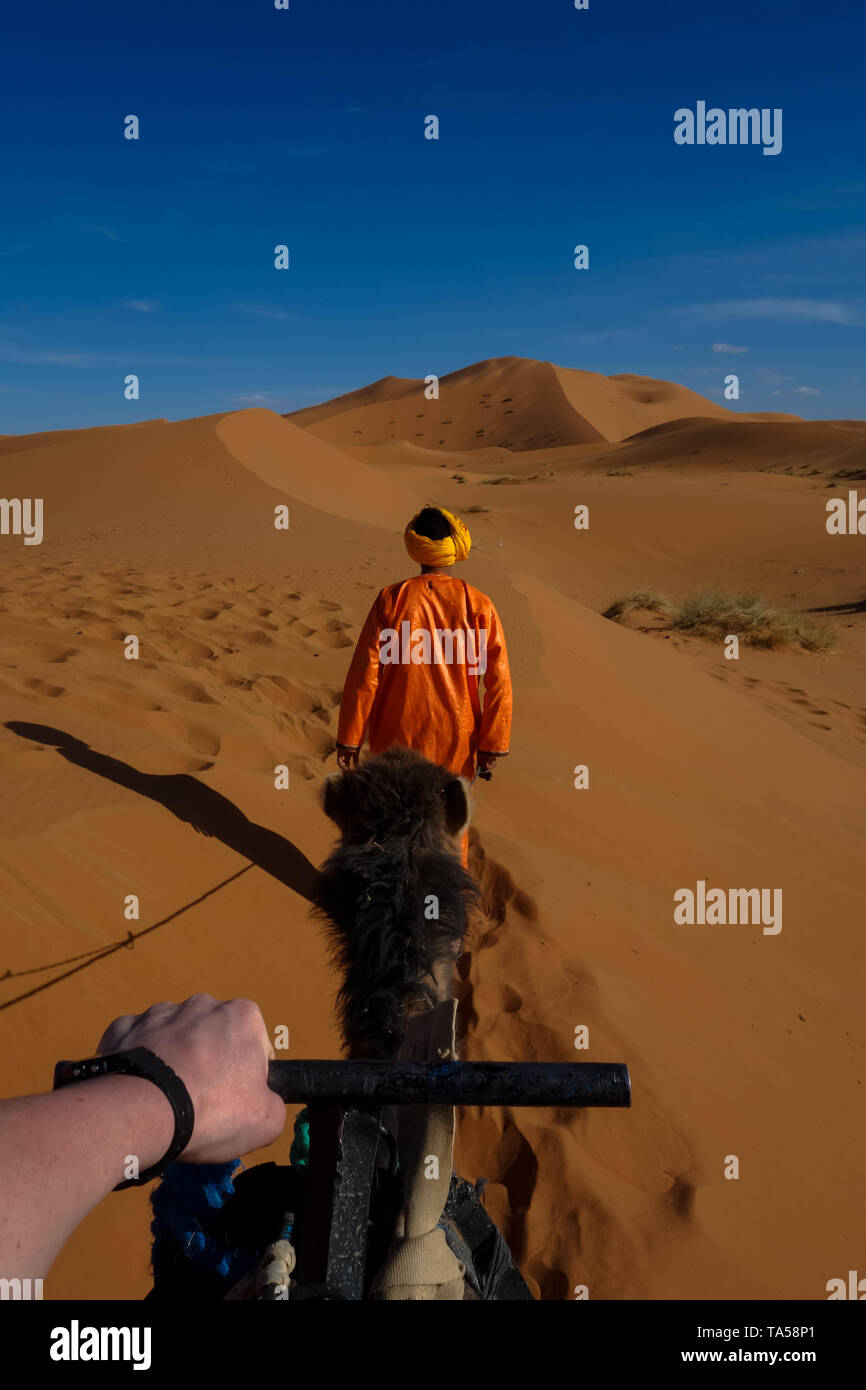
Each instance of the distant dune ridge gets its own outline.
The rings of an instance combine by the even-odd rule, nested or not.
[[[631,375],[606,376],[519,357],[505,357],[480,362],[441,377],[439,400],[424,400],[424,381],[386,377],[362,389],[284,417],[336,445],[385,443],[398,438],[427,447],[464,450],[493,445],[514,451],[600,442],[616,443],[649,427],[677,420],[700,418],[727,420],[747,418],[674,383]],[[767,415],[764,420],[795,420],[800,417]]]
[[[669,383],[504,357],[443,376],[435,403],[418,384],[392,377],[287,418],[256,408],[194,419],[0,438],[3,496],[44,498],[43,544],[0,535],[0,1081],[7,1094],[46,1088],[55,1059],[91,1053],[110,1018],[199,991],[258,1000],[270,1028],[289,1027],[292,1057],[336,1055],[335,978],[309,912],[310,875],[333,841],[317,795],[334,762],[337,707],[354,641],[378,589],[411,573],[401,540],[404,522],[427,501],[466,515],[474,545],[461,574],[493,597],[505,626],[516,693],[512,754],[491,783],[476,787],[470,862],[485,896],[457,974],[468,1058],[626,1061],[632,1072],[634,1108],[621,1112],[466,1111],[459,1116],[456,1165],[468,1178],[489,1177],[486,1199],[526,1274],[545,1299],[568,1299],[579,1282],[596,1298],[819,1298],[866,1244],[862,1198],[863,979],[866,906],[866,605],[861,538],[827,535],[825,502],[863,478],[866,422],[745,417]],[[661,628],[639,610],[615,624],[601,616],[615,598],[646,587],[682,600],[702,589],[751,594],[834,624],[837,655],[747,649],[727,663],[718,643]],[[103,1204],[73,1237],[45,1284],[45,1297],[140,1297],[149,1286],[147,1194],[133,1192]],[[784,930],[675,924],[674,893],[706,879],[712,887],[783,890]],[[258,1159],[287,1159],[290,1130]],[[741,1157],[741,1181],[723,1179],[728,1153]],[[575,504],[589,506],[589,530],[574,530]],[[139,661],[122,656],[127,635],[139,636]],[[290,529],[274,529],[275,508],[289,506]],[[589,768],[589,790],[574,789],[575,766]],[[140,919],[123,916],[129,893],[140,897]],[[574,1050],[577,1026],[589,1027],[589,1051]],[[288,768],[289,789],[275,789],[276,768]]]

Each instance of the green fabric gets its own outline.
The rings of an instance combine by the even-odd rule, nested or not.
[[[310,1150],[310,1131],[308,1110],[304,1107],[298,1114],[294,1123],[294,1137],[290,1151],[290,1161],[293,1166],[302,1170],[307,1168]]]

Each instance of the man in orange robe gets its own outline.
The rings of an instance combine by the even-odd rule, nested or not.
[[[365,734],[373,755],[395,746],[410,748],[471,782],[479,771],[488,772],[508,753],[513,702],[505,638],[496,609],[488,597],[449,572],[451,566],[467,557],[472,541],[463,522],[445,509],[425,507],[408,525],[403,537],[410,557],[420,565],[420,574],[381,590],[362,628],[344,687],[338,729],[338,764],[345,770],[356,765]],[[464,865],[468,857],[468,834],[461,845]]]

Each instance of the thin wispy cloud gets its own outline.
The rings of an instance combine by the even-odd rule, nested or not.
[[[84,233],[102,239],[115,242],[122,240],[120,233],[112,227],[104,224],[87,224],[81,226],[80,230]]]
[[[639,336],[636,329],[630,328],[579,331],[561,333],[554,336],[554,341],[581,346],[588,346],[607,341],[624,341]]]
[[[235,364],[179,356],[163,355],[143,355],[133,350],[123,354],[108,354],[84,352],[69,352],[39,349],[35,350],[0,344],[0,361],[22,365],[43,366],[63,366],[77,368],[86,368],[108,366],[123,368],[127,371],[134,371],[140,366],[172,366],[231,367]]]
[[[200,162],[199,169],[213,173],[258,177],[276,163],[322,159],[334,153],[335,146],[322,142],[310,141],[293,144],[282,141],[263,142],[257,139],[255,143],[244,145],[238,142],[227,142],[221,153]]]
[[[52,365],[82,367],[108,364],[114,360],[95,354],[69,353],[41,350],[34,351],[20,348],[0,346],[0,361],[22,365]]]
[[[297,398],[314,403],[334,398],[356,388],[344,386],[287,388],[276,392],[262,392],[232,395],[231,399],[233,403],[250,406],[266,406],[273,409],[280,407],[289,407],[293,398]]]
[[[231,404],[239,409],[250,408],[266,409],[278,413],[287,413],[299,407],[290,400],[291,392],[280,392],[276,393],[264,392],[246,394],[239,394],[231,397]]]
[[[745,353],[749,351],[748,346],[737,346],[724,343],[714,343],[711,350],[716,353],[735,355]]]
[[[840,180],[830,186],[795,195],[784,200],[783,206],[802,211],[814,211],[826,214],[832,211],[839,211],[866,206],[866,180]]]
[[[796,235],[725,247],[725,266],[738,272],[741,281],[748,275],[755,286],[773,281],[785,282],[788,288],[793,284],[802,283],[802,276],[808,273],[812,284],[816,266],[831,265],[837,270],[844,264],[854,267],[861,265],[866,249],[866,232],[858,230],[826,233],[817,236]],[[681,283],[686,276],[694,277],[695,283],[718,272],[719,249],[711,247],[678,252],[660,257],[656,263],[659,277],[673,283]]]
[[[854,310],[841,302],[782,297],[719,301],[672,308],[668,312],[681,317],[699,320],[710,320],[721,318],[769,319],[779,322],[820,322],[854,326],[860,323]]]
[[[154,311],[158,308],[157,301],[136,299],[123,300],[123,306],[140,312],[149,313]]]
[[[277,306],[243,303],[234,305],[236,311],[247,316],[268,320],[285,321],[296,320],[298,316]]]

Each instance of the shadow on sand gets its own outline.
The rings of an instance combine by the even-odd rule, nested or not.
[[[95,952],[60,976],[0,1005],[0,1010],[43,990],[117,950],[131,948],[138,939],[180,915],[256,865],[308,901],[312,901],[318,870],[294,844],[279,834],[249,820],[229,799],[188,774],[151,774],[142,772],[121,760],[95,751],[86,743],[52,727],[20,721],[10,721],[4,726],[16,735],[55,748],[64,759],[158,803],[200,833],[216,838],[250,862],[247,866],[159,922]],[[61,961],[37,970],[55,968],[71,961]],[[2,978],[12,978],[16,972],[9,971]],[[38,973],[32,970],[19,973]]]
[[[142,772],[119,759],[95,751],[82,741],[51,727],[11,720],[4,726],[18,736],[55,747],[66,760],[158,803],[202,834],[216,838],[310,902],[318,870],[296,846],[277,833],[251,821],[226,797],[188,774],[150,774]]]
[[[852,600],[839,604],[821,606],[812,608],[806,611],[814,613],[828,613],[851,614],[862,612],[866,612],[866,598],[859,600]]]

